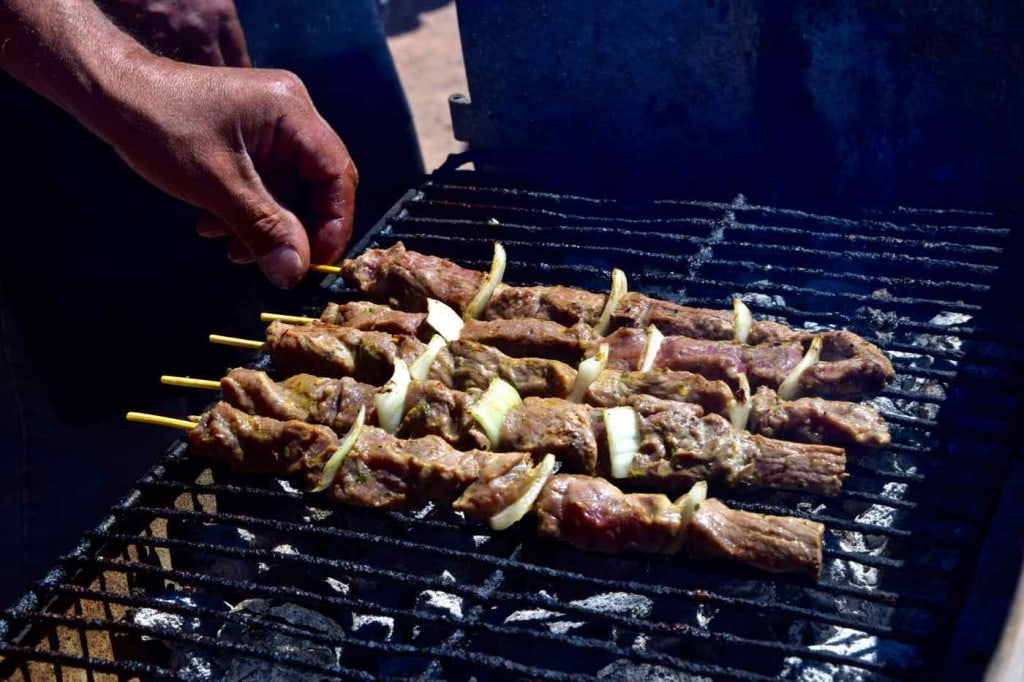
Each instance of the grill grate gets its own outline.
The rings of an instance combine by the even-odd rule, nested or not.
[[[486,270],[492,240],[502,240],[511,258],[505,280],[604,289],[612,266],[628,271],[631,288],[698,306],[722,308],[737,294],[760,316],[811,329],[844,325],[881,345],[893,359],[898,379],[872,401],[889,420],[895,443],[879,453],[850,453],[850,479],[836,500],[771,490],[721,495],[736,508],[815,519],[828,525],[823,576],[817,584],[674,557],[592,555],[537,539],[529,524],[497,534],[430,509],[413,515],[345,509],[296,491],[286,481],[237,476],[190,458],[181,440],[96,529],[0,621],[0,674],[43,679],[56,675],[239,680],[250,665],[286,678],[312,673],[345,679],[463,679],[689,678],[904,679],[934,673],[944,665],[966,592],[1011,462],[1007,432],[1020,405],[1013,377],[1022,318],[997,309],[1013,221],[989,213],[901,210],[846,219],[730,202],[624,202],[516,189],[487,174],[448,170],[406,196],[355,250],[404,241],[408,247]],[[324,301],[354,296],[330,277],[304,312],[316,313]]]

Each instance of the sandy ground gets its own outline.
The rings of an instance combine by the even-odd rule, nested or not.
[[[438,167],[450,153],[461,151],[465,145],[454,140],[447,98],[454,93],[468,94],[458,30],[455,3],[436,0],[392,0],[387,23],[388,42],[414,117],[426,169],[430,171]]]

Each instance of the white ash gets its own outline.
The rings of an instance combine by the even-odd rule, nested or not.
[[[711,682],[710,678],[704,677],[651,664],[637,664],[625,659],[620,659],[603,668],[597,673],[596,678],[602,680],[609,680],[615,682],[633,682],[637,680],[643,680],[647,682]]]
[[[957,352],[961,351],[962,347],[962,339],[955,335],[918,334],[913,337],[914,343],[922,348],[930,350],[939,350]]]
[[[876,290],[871,293],[872,298],[880,300],[891,300],[894,296],[885,288],[881,288]]]
[[[913,647],[888,641],[880,641],[875,637],[853,629],[834,627],[831,633],[823,643],[809,646],[811,650],[824,652],[868,662],[892,663],[905,666],[911,665],[919,657]],[[786,659],[780,678],[812,682],[858,682],[869,679],[875,679],[873,675],[862,669],[792,657]]]
[[[948,326],[964,324],[972,320],[972,316],[967,314],[952,312],[943,312],[934,316],[928,323],[943,326]]]
[[[697,622],[700,627],[705,628],[711,623],[715,616],[719,613],[720,609],[706,604],[702,603],[697,606],[695,617]]]
[[[455,576],[451,572],[446,569],[441,573],[439,577],[444,581],[453,584],[457,582]]]
[[[504,624],[516,622],[543,621],[555,618],[559,618],[565,615],[564,613],[538,608],[536,609],[529,609],[517,610],[505,618]]]
[[[473,535],[472,537],[475,547],[479,548],[493,538],[487,535]]]
[[[752,308],[754,307],[767,308],[780,308],[785,307],[785,298],[779,295],[768,295],[760,293],[742,293],[735,296]]]
[[[648,638],[642,633],[636,636],[632,645],[632,650],[636,651],[641,653],[646,651],[647,649]]]
[[[586,624],[580,621],[556,621],[548,624],[549,630],[552,634],[561,635],[566,634],[572,630],[582,627]]]
[[[331,577],[327,577],[326,582],[331,589],[340,594],[347,596],[351,590],[350,585]]]
[[[648,597],[635,594],[619,592],[610,592],[568,602],[573,606],[600,613],[610,613],[626,615],[639,618],[646,617],[650,612],[654,602]]]
[[[425,590],[420,592],[416,599],[416,607],[419,609],[440,612],[448,615],[459,620],[463,617],[463,599],[457,595],[445,592],[433,590]]]
[[[287,544],[281,544],[273,547],[272,552],[283,555],[298,555],[301,553],[291,545]]]
[[[427,517],[434,509],[435,507],[432,502],[428,502],[425,506],[420,509],[413,512],[413,516],[418,519],[422,519]]]
[[[280,488],[285,492],[292,494],[299,495],[303,492],[298,488],[294,486],[291,482],[285,479],[275,479]]]
[[[394,621],[393,617],[371,615],[355,614],[352,614],[352,633],[359,633],[363,636],[370,639],[377,639],[385,641],[390,641],[394,633]]]

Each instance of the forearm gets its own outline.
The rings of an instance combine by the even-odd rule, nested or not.
[[[148,59],[155,59],[143,47],[109,21],[91,0],[0,0],[0,66],[26,85],[65,109],[96,134],[107,140],[109,127],[117,123],[110,118],[119,93]]]

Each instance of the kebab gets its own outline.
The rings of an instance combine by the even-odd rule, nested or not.
[[[841,330],[812,335],[808,334],[755,345],[733,340],[710,340],[677,335],[664,336],[658,326],[619,329],[604,337],[596,329],[581,322],[569,327],[552,320],[537,318],[461,320],[456,312],[437,300],[427,299],[427,312],[402,312],[381,304],[364,302],[330,303],[318,318],[264,314],[264,320],[335,325],[427,340],[437,331],[448,340],[465,339],[493,347],[513,357],[543,357],[575,364],[583,357],[593,357],[604,343],[610,347],[609,367],[625,371],[650,367],[691,371],[713,379],[721,379],[738,388],[739,376],[746,376],[753,387],[768,386],[791,398],[801,394],[853,398],[879,391],[893,378],[892,366],[879,350],[850,332]]]
[[[673,554],[684,548],[694,557],[735,561],[773,573],[795,573],[815,578],[820,574],[824,526],[813,521],[732,510],[720,502],[705,499],[705,485],[699,484],[674,502],[663,494],[625,493],[606,481],[585,476],[555,474],[554,457],[546,456],[536,465],[528,453],[459,452],[438,437],[404,440],[358,422],[343,439],[326,427],[295,420],[283,421],[247,414],[221,402],[194,423],[129,412],[128,419],[189,428],[189,444],[193,454],[207,457],[240,472],[300,476],[312,492],[326,492],[333,500],[354,506],[388,509],[418,508],[429,502],[463,513],[468,519],[485,520],[497,531],[513,525],[532,509],[537,511],[539,534],[591,551],[608,552],[632,551]]]
[[[667,400],[697,402],[708,412],[727,414],[736,428],[746,428],[770,437],[789,438],[806,442],[881,447],[889,443],[889,435],[883,420],[873,408],[855,403],[812,398],[787,400],[770,388],[761,386],[751,400],[745,374],[738,375],[739,397],[724,383],[710,381],[693,372],[665,370],[629,371],[606,370],[607,361],[599,345],[596,355],[582,362],[580,372],[559,361],[540,358],[514,358],[484,344],[460,338],[447,344],[436,334],[428,345],[413,337],[325,324],[291,325],[276,319],[267,328],[267,343],[214,336],[210,339],[268,349],[276,368],[284,374],[309,374],[331,377],[350,377],[377,385],[385,383],[393,371],[396,358],[409,364],[414,379],[433,379],[460,390],[486,389],[496,377],[507,381],[523,396],[562,397],[585,401],[598,407],[611,407],[627,403],[646,393]]]
[[[347,283],[371,299],[388,302],[397,308],[416,311],[426,310],[427,298],[442,301],[469,319],[501,320],[540,319],[568,327],[586,325],[602,335],[621,328],[645,329],[654,326],[667,335],[707,341],[730,341],[753,346],[795,343],[806,348],[815,336],[821,336],[824,367],[810,372],[807,379],[825,385],[838,379],[828,363],[846,359],[852,366],[844,373],[843,384],[847,384],[855,373],[866,374],[864,381],[876,391],[894,378],[893,366],[877,347],[849,331],[835,330],[818,334],[796,330],[772,321],[754,321],[747,307],[735,299],[733,312],[693,308],[627,291],[624,273],[614,270],[609,295],[560,286],[516,287],[500,284],[506,261],[504,249],[497,243],[490,273],[471,271],[445,259],[409,251],[400,242],[386,250],[370,249],[354,259],[346,260],[338,270]]]
[[[446,337],[451,343],[465,342],[498,349],[508,355],[526,360],[524,370],[542,360],[575,357],[596,357],[605,344],[608,348],[607,367],[623,371],[644,371],[655,369],[689,371],[711,379],[723,379],[739,390],[741,381],[747,380],[755,387],[774,387],[784,399],[792,399],[803,393],[839,396],[859,395],[882,386],[886,381],[876,365],[865,364],[856,358],[819,360],[825,354],[822,336],[814,339],[806,353],[798,342],[749,347],[736,342],[694,340],[683,337],[665,337],[654,328],[645,330],[621,329],[606,337],[590,337],[580,328],[561,335],[564,329],[551,322],[522,320],[473,323]],[[268,350],[276,365],[286,372],[348,377],[355,371],[368,381],[383,382],[392,368],[395,355],[410,363],[432,344],[433,357],[443,359],[451,354],[439,352],[445,340],[436,334],[428,344],[413,336],[363,330],[318,322],[307,325],[290,325],[275,318],[267,327],[265,342],[210,337],[215,340]],[[430,368],[441,381],[449,367]],[[462,352],[477,354],[476,346],[461,345]],[[529,377],[536,379],[536,368],[527,370]],[[544,348],[559,349],[546,354]]]
[[[574,472],[617,479],[635,487],[672,491],[683,490],[702,480],[757,487],[807,491],[827,495],[838,495],[845,472],[845,452],[840,448],[792,443],[737,431],[721,415],[704,414],[700,406],[640,396],[628,406],[599,408],[555,398],[528,397],[523,401],[510,385],[497,378],[485,393],[455,391],[436,381],[412,381],[403,362],[398,361],[394,378],[381,389],[347,379],[328,379],[299,374],[276,384],[263,371],[236,368],[218,382],[200,384],[221,389],[226,402],[248,413],[325,425],[342,434],[351,429],[358,414],[366,414],[368,420],[401,437],[437,436],[456,448],[528,452],[538,459],[550,453]],[[196,385],[193,381],[165,376],[164,383]]]

